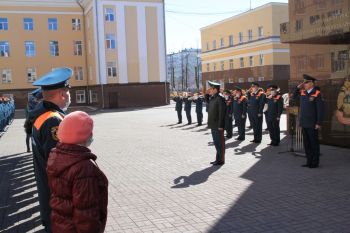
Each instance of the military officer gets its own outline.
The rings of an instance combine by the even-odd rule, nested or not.
[[[195,97],[194,96],[193,101],[196,105],[197,122],[197,126],[201,126],[203,122],[203,104],[205,101],[203,94],[203,93],[199,92],[201,93],[197,93]]]
[[[300,127],[302,127],[302,131],[305,151],[307,160],[305,165],[302,167],[317,168],[319,165],[320,148],[319,141],[319,131],[321,127],[323,121],[324,113],[324,101],[322,97],[321,91],[315,85],[316,79],[304,73],[304,82],[298,85],[295,89],[293,95],[293,99],[300,98]]]
[[[233,108],[231,91],[227,89],[223,91],[223,93],[225,100],[226,105],[225,124],[226,138],[231,139],[233,135]]]
[[[222,166],[225,162],[225,140],[224,136],[225,120],[226,106],[224,98],[220,94],[220,84],[213,82],[209,81],[208,83],[211,87],[209,92],[211,97],[209,102],[208,115],[208,128],[210,128],[212,136],[216,150],[216,160],[210,163],[216,166]]]
[[[178,124],[181,124],[182,122],[182,112],[183,104],[183,100],[182,96],[177,93],[176,93],[175,97],[173,99],[176,103],[175,109],[177,113],[178,119]]]
[[[283,112],[283,99],[281,95],[278,91],[278,86],[274,85],[270,85],[269,88],[269,94],[266,98],[267,107],[266,116],[266,121],[269,132],[271,143],[268,145],[274,146],[278,146],[280,142],[280,119]]]
[[[72,75],[72,70],[64,67],[56,69],[53,71],[48,73],[32,84],[35,86],[41,87],[43,96],[43,101],[36,106],[34,110],[30,112],[29,118],[33,124],[32,137],[32,142],[34,166],[34,171],[36,179],[39,197],[40,211],[42,222],[47,232],[51,232],[50,217],[50,209],[49,204],[50,192],[47,179],[46,168],[49,154],[51,149],[55,147],[58,141],[57,134],[58,127],[65,115],[65,112],[70,104],[70,97],[68,80]]]
[[[250,94],[248,96],[248,114],[250,115],[253,128],[254,136],[254,140],[250,142],[258,143],[261,143],[262,139],[262,134],[263,114],[263,110],[265,102],[265,96],[264,92],[260,87],[258,83],[254,82],[252,85]]]
[[[4,131],[5,125],[5,106],[3,102],[3,98],[1,96],[0,98],[0,132]]]
[[[185,93],[184,100],[184,110],[185,110],[188,123],[188,125],[191,125],[192,123],[191,108],[192,110],[192,94],[190,93]]]
[[[235,121],[237,125],[238,129],[238,132],[239,136],[235,139],[239,141],[244,141],[245,139],[245,131],[247,115],[247,97],[243,94],[243,90],[239,87],[235,87],[235,95],[233,103],[233,109]]]

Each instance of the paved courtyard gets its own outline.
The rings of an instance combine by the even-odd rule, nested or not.
[[[301,168],[304,158],[277,152],[287,150],[287,141],[285,137],[280,148],[267,147],[268,135],[264,134],[264,141],[261,145],[251,144],[252,132],[248,131],[247,141],[240,143],[232,139],[227,141],[226,164],[222,167],[213,167],[208,164],[214,159],[214,151],[209,130],[204,126],[200,127],[174,124],[177,120],[173,105],[155,108],[115,111],[93,112],[95,123],[95,139],[91,150],[98,156],[97,162],[109,179],[109,213],[106,232],[274,232],[314,232],[345,233],[350,231],[350,150],[325,146],[322,147],[321,168],[314,170]],[[23,129],[24,120],[18,117],[0,140],[0,232],[41,232],[36,190],[32,166],[32,155],[25,152],[25,137]]]

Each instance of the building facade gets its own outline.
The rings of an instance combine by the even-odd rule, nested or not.
[[[176,91],[199,91],[202,87],[201,63],[200,58],[200,49],[185,49],[176,53],[168,54],[167,56],[167,60],[168,76],[167,80],[169,80],[171,90]]]
[[[203,86],[206,87],[207,80],[213,80],[222,83],[223,87],[225,83],[241,83],[257,81],[284,80],[289,80],[289,67],[290,63],[289,54],[289,45],[280,43],[280,24],[288,19],[288,4],[280,3],[269,3],[262,6],[205,27],[201,29],[202,51],[202,60]]]
[[[307,74],[313,76],[318,79],[317,85],[319,86],[326,105],[324,125],[321,132],[322,142],[326,144],[349,147],[350,133],[350,61],[349,57],[350,53],[350,0],[289,0],[289,21],[284,23],[280,26],[282,42],[290,44],[291,78],[289,85],[292,90],[303,78],[303,74]],[[291,118],[299,112],[295,106],[296,110],[290,111]]]
[[[32,83],[42,75],[57,67],[66,66],[72,68],[74,74],[70,82],[72,89],[72,104],[77,105],[90,105],[106,108],[161,105],[168,103],[168,86],[166,80],[166,58],[164,12],[164,1],[160,0],[76,0],[60,0],[54,1],[46,0],[34,2],[27,0],[0,0],[0,72],[2,76],[0,83],[0,94],[11,95],[15,97],[17,106],[23,107],[26,101],[28,93],[33,89]]]

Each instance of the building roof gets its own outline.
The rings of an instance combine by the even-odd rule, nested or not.
[[[77,7],[78,5],[79,4],[75,1],[77,0],[0,0],[0,7],[1,5],[10,6],[41,6],[48,7],[52,6],[55,7]]]
[[[272,6],[288,6],[288,3],[276,2],[271,2],[269,3],[268,3],[253,9],[247,11],[239,14],[217,22],[204,27],[200,29],[201,31],[227,22],[232,20],[254,12],[259,11]]]

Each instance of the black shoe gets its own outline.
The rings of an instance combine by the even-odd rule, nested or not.
[[[198,123],[200,124],[197,124],[197,126],[202,126],[202,123]]]
[[[259,144],[262,142],[260,141],[254,141],[254,143]]]
[[[270,142],[272,143],[270,143],[266,145],[273,146],[274,146],[274,143]]]
[[[27,150],[27,153],[30,153],[31,151],[32,150]]]
[[[214,166],[221,166],[225,164],[225,162],[217,162],[212,165]]]
[[[249,142],[255,143],[257,141],[253,140]]]
[[[306,164],[305,164],[300,167],[310,167],[310,165]]]
[[[238,137],[236,138],[235,139],[235,140],[240,141],[244,141],[246,139]]]
[[[226,136],[227,139],[231,139],[233,137],[231,136]]]
[[[312,169],[314,168],[318,168],[320,166],[318,165],[312,165],[308,167]]]
[[[182,122],[178,122],[177,124],[182,124]]]
[[[186,125],[191,125],[193,123],[189,123]]]
[[[212,161],[214,162],[210,162],[210,164],[216,164],[218,162],[216,161]]]
[[[250,129],[254,128],[251,126],[246,127],[249,129]]]

